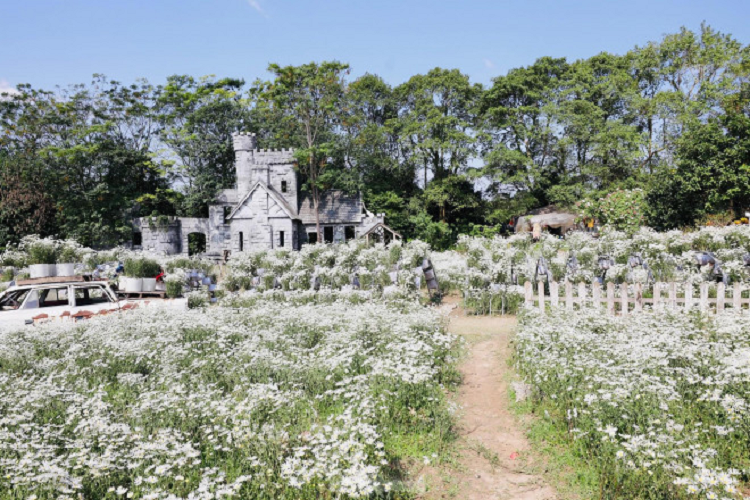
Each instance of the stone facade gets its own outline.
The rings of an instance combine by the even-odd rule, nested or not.
[[[267,249],[284,248],[298,250],[302,244],[312,242],[317,238],[314,209],[311,198],[301,195],[293,150],[258,150],[255,134],[235,133],[233,139],[237,179],[236,188],[221,191],[209,209],[208,219],[190,218],[170,218],[168,224],[155,224],[147,218],[134,219],[134,247],[169,254],[189,254],[190,234],[198,233],[200,239],[205,238],[205,253],[218,257],[223,256],[227,250],[232,253]],[[383,220],[383,216],[366,213],[360,195],[351,196],[338,191],[329,191],[322,196],[319,212],[322,236],[325,242],[338,242],[358,237]]]

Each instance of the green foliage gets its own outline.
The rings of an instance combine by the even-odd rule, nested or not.
[[[133,278],[154,278],[159,274],[160,268],[159,263],[150,259],[140,258],[132,258],[124,260],[124,275]]]
[[[199,291],[189,292],[187,295],[187,305],[188,309],[194,309],[204,307],[208,305],[208,297],[206,292],[198,290]]]
[[[321,198],[321,193],[329,187],[331,178],[325,176],[326,167],[331,163],[331,159],[336,153],[336,146],[334,130],[341,122],[341,109],[345,91],[344,76],[348,71],[349,65],[334,61],[282,67],[276,64],[270,64],[268,69],[275,77],[273,81],[259,82],[252,91],[258,107],[280,120],[292,131],[294,136],[303,138],[297,145],[295,155],[301,172],[312,197],[316,215],[316,224],[319,242],[323,240],[319,220],[318,206]]]
[[[208,206],[219,190],[232,187],[235,183],[234,152],[230,134],[250,121],[250,112],[242,94],[243,80],[231,78],[217,79],[213,77],[196,78],[186,75],[175,75],[167,78],[167,83],[158,98],[162,128],[160,136],[171,152],[173,159],[164,169],[168,176],[182,180],[185,184],[184,191],[178,195],[168,190],[157,190],[152,198],[142,199],[143,205],[162,213],[175,203],[179,215],[193,217],[207,217]]]
[[[173,281],[167,280],[165,284],[166,294],[167,298],[177,298],[182,296],[183,288],[183,283],[179,281]]]
[[[13,280],[14,276],[14,269],[9,267],[4,269],[0,273],[0,282],[5,282]]]
[[[60,248],[59,253],[56,260],[60,263],[78,263],[82,257],[82,255],[80,251],[74,247],[69,245],[65,245]]]
[[[705,25],[695,32],[684,29],[619,55],[604,52],[574,62],[548,56],[496,77],[486,90],[456,69],[435,68],[393,87],[373,73],[349,80],[349,65],[331,60],[292,66],[269,65],[271,80],[257,81],[245,92],[243,79],[174,75],[162,87],[140,80],[128,86],[96,74],[91,85],[75,85],[55,93],[23,85],[0,101],[0,249],[28,234],[74,238],[86,246],[103,247],[130,240],[132,217],[173,215],[205,217],[217,192],[235,184],[234,155],[230,133],[238,130],[257,133],[260,148],[295,148],[302,190],[317,203],[329,188],[361,193],[370,212],[386,213],[387,223],[407,238],[422,237],[443,249],[477,226],[506,228],[509,219],[548,204],[566,208],[583,199],[599,199],[619,190],[645,190],[649,225],[659,228],[685,227],[727,210],[741,217],[750,207],[750,189],[746,180],[750,171],[750,99],[748,48],[730,36]]]
[[[619,190],[609,194],[598,202],[597,218],[601,222],[621,231],[631,234],[635,233],[644,223],[645,213],[646,209],[645,194],[643,190],[638,189],[634,190]]]
[[[48,240],[37,240],[24,247],[28,254],[27,260],[27,264],[54,264],[57,262],[58,250],[55,244]]]

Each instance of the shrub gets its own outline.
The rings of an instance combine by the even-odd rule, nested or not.
[[[158,262],[148,259],[143,259],[134,258],[130,259],[126,259],[124,263],[124,272],[125,276],[136,278],[155,278],[159,273],[160,267]]]
[[[199,291],[189,292],[187,295],[187,306],[189,309],[193,309],[207,306],[208,301],[207,292],[198,290]]]
[[[143,272],[142,278],[152,278],[156,277],[159,273],[161,269],[159,263],[153,260],[149,259],[144,259],[142,266],[142,274]]]
[[[183,285],[182,281],[176,280],[167,280],[165,284],[166,292],[166,296],[169,298],[176,298],[181,296],[183,289]]]
[[[58,262],[63,263],[78,263],[82,256],[80,251],[71,245],[64,245],[60,250],[57,259]]]
[[[646,204],[644,191],[639,189],[632,190],[620,190],[612,192],[599,201],[599,217],[602,222],[628,234],[632,234],[636,232],[644,222],[645,218]]]
[[[25,247],[28,254],[27,262],[31,265],[36,264],[55,264],[57,260],[57,246],[50,240],[44,240],[38,239],[26,247]]]
[[[14,272],[13,268],[5,268],[0,275],[0,282],[12,281],[13,280]]]

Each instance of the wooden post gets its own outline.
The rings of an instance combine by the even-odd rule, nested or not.
[[[586,302],[586,298],[587,292],[585,283],[581,282],[578,285],[578,301],[580,310],[584,309]]]
[[[542,281],[538,281],[538,287],[539,307],[540,311],[544,314],[546,312],[545,301],[544,282]]]
[[[593,306],[595,310],[599,310],[601,307],[601,286],[598,281],[594,281],[592,285],[592,290]]]
[[[526,306],[529,307],[533,307],[533,291],[532,284],[530,281],[526,281],[524,285],[525,301]]]
[[[629,311],[628,291],[628,287],[627,283],[623,283],[620,287],[621,299],[621,313],[623,316],[627,316]]]
[[[671,282],[669,285],[669,309],[674,311],[677,307],[677,287],[676,282]]]
[[[610,282],[607,285],[607,311],[609,315],[615,315],[615,287],[614,283]]]
[[[708,283],[700,283],[700,311],[704,313],[708,310]]]
[[[572,284],[567,279],[565,282],[566,304],[566,309],[572,310],[574,306],[573,305],[573,293]]]
[[[634,306],[634,313],[638,313],[642,312],[643,301],[642,292],[642,284],[637,282],[634,286],[635,299]]]
[[[661,283],[657,282],[656,281],[653,285],[653,311],[657,311],[660,306],[661,292]]]
[[[550,292],[551,304],[553,308],[557,308],[559,305],[559,286],[558,282],[552,281],[554,282],[550,282]]]
[[[689,313],[693,306],[693,285],[690,281],[685,284],[685,296],[684,309],[686,313]]]
[[[741,313],[741,285],[739,282],[735,282],[733,286],[733,308],[735,313]]]
[[[717,313],[720,313],[724,311],[726,288],[725,284],[722,282],[717,284]]]

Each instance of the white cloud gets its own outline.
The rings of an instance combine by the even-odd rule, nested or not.
[[[4,93],[15,94],[19,93],[8,81],[4,79],[0,79],[0,94]]]
[[[248,4],[258,12],[264,15],[266,15],[264,10],[263,9],[258,0],[248,0]]]
[[[3,94],[19,94],[19,91],[12,86],[7,80],[0,79],[0,100],[9,99],[9,96]]]
[[[486,68],[491,69],[495,67],[495,65],[493,61],[489,59],[485,58],[484,60],[484,64]]]

